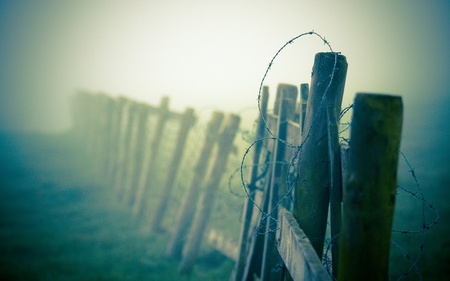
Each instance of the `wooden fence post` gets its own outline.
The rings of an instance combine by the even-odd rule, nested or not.
[[[130,152],[131,156],[127,169],[127,176],[124,182],[124,188],[125,192],[123,197],[125,204],[130,205],[133,201],[139,178],[141,174],[142,170],[141,168],[144,160],[144,156],[147,148],[146,146],[147,128],[147,123],[150,112],[150,107],[146,104],[142,103],[138,105],[137,112],[137,118],[136,125],[134,129],[136,131],[132,134],[135,136],[133,148]]]
[[[99,170],[101,175],[104,176],[106,172],[106,169],[109,159],[111,147],[112,142],[111,135],[113,129],[114,113],[115,101],[111,96],[104,95],[103,102],[103,112],[102,117],[103,121],[102,130],[100,131],[101,135],[101,142],[98,147],[99,155]]]
[[[276,132],[272,132],[277,135],[278,139],[274,141],[272,172],[271,182],[268,190],[269,196],[269,216],[266,222],[266,233],[264,239],[264,250],[262,262],[262,268],[260,276],[261,280],[280,280],[281,271],[275,271],[276,266],[280,259],[276,246],[276,237],[274,229],[277,229],[278,211],[277,205],[287,191],[286,181],[287,179],[287,172],[289,164],[285,158],[285,152],[286,144],[280,141],[287,141],[287,134],[288,120],[292,120],[294,116],[297,97],[297,87],[284,84],[278,84],[277,95],[275,103],[274,114],[278,116]]]
[[[188,192],[179,211],[179,216],[177,220],[176,228],[172,235],[168,246],[166,255],[171,258],[175,258],[177,259],[181,258],[183,246],[185,242],[186,235],[190,228],[197,204],[201,186],[202,186],[208,165],[212,149],[217,140],[217,136],[224,116],[222,112],[215,111],[217,112],[213,112],[212,116],[207,128],[205,141],[196,166],[193,172],[194,172]]]
[[[133,149],[134,140],[135,136],[134,131],[135,122],[137,118],[138,103],[134,101],[130,101],[128,109],[127,120],[127,124],[124,131],[124,141],[122,149],[122,157],[120,160],[120,164],[119,168],[116,172],[114,183],[115,189],[117,191],[118,199],[122,199],[122,196],[124,192],[124,187],[123,185],[128,171],[128,167]]]
[[[252,201],[255,197],[254,193],[257,187],[256,184],[258,176],[258,167],[263,141],[258,141],[255,145],[252,160],[252,165],[250,168],[248,188],[249,198],[245,198],[243,210],[242,224],[239,239],[239,255],[232,273],[230,280],[235,281],[242,280],[246,263],[248,251],[250,229],[253,213],[254,206]],[[255,138],[258,140],[264,136],[265,127],[265,123],[262,121],[266,119],[267,106],[269,94],[268,87],[264,86],[262,91],[261,102],[260,117],[258,120]]]
[[[185,112],[181,117],[181,124],[178,135],[176,145],[170,165],[166,174],[166,178],[164,186],[162,190],[162,194],[155,212],[154,211],[153,218],[151,223],[151,227],[153,231],[158,231],[162,230],[162,226],[161,226],[169,199],[171,193],[173,188],[173,185],[177,176],[179,166],[183,155],[185,143],[187,139],[188,134],[195,121],[194,109],[188,107]]]
[[[112,160],[112,155],[111,151],[112,151],[116,141],[115,136],[115,130],[117,109],[118,103],[116,99],[109,97],[108,106],[108,127],[106,135],[106,143],[104,149],[104,157],[102,165],[102,175],[107,176],[108,169],[110,164]]]
[[[94,149],[92,155],[95,159],[97,170],[102,175],[104,170],[104,166],[106,158],[106,152],[108,145],[108,136],[110,128],[111,122],[111,98],[105,94],[101,93],[95,95],[96,126],[95,130],[96,136],[95,140]]]
[[[339,276],[338,280],[342,281],[365,280],[388,280],[390,240],[396,190],[398,158],[401,137],[402,119],[402,102],[401,97],[375,94],[358,94],[355,99],[351,133],[347,180],[344,192],[344,214],[342,232],[340,239],[340,257]]]
[[[159,150],[159,145],[161,141],[165,125],[168,119],[169,115],[169,98],[164,96],[161,100],[159,111],[159,117],[153,139],[150,149],[150,155],[149,159],[145,162],[143,167],[135,199],[135,203],[133,207],[134,215],[143,214],[146,207],[147,196],[149,191],[150,185],[157,165],[156,161]]]
[[[219,187],[222,176],[225,170],[229,154],[233,146],[234,141],[233,141],[239,127],[240,119],[239,115],[229,115],[219,139],[218,142],[217,152],[215,156],[215,161],[212,168],[211,173],[205,185],[206,188],[190,230],[188,238],[183,250],[183,258],[179,268],[179,274],[186,274],[191,271],[197,257],[203,235],[205,229],[211,213],[216,193]]]
[[[120,166],[120,162],[122,151],[124,139],[124,131],[126,124],[126,114],[128,101],[125,97],[121,96],[117,99],[116,103],[115,118],[113,122],[113,128],[111,137],[113,141],[111,145],[111,149],[109,152],[110,155],[107,169],[106,178],[110,186],[114,186],[114,181],[115,175]]]
[[[347,68],[347,63],[345,57],[336,53],[318,53],[315,58],[311,83],[310,93],[308,99],[308,106],[305,119],[303,135],[303,146],[300,153],[298,173],[295,195],[294,210],[294,216],[303,230],[310,240],[320,259],[322,258],[323,249],[328,213],[329,193],[329,158],[327,124],[327,118],[326,111],[328,107],[334,106],[339,112],[341,104]],[[333,79],[330,84],[331,77]]]

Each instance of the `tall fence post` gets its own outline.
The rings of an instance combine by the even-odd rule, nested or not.
[[[170,165],[166,174],[166,178],[165,183],[162,190],[162,194],[155,212],[154,212],[152,221],[151,222],[151,227],[153,231],[159,231],[163,228],[161,226],[169,199],[173,188],[173,185],[177,176],[179,166],[182,158],[186,140],[189,132],[195,121],[194,109],[188,107],[185,112],[181,117],[181,124],[177,139],[176,145]]]
[[[121,145],[119,164],[114,177],[114,187],[117,193],[119,199],[123,192],[123,185],[124,179],[126,175],[127,169],[127,165],[129,164],[129,160],[132,148],[133,138],[133,128],[135,120],[136,120],[137,102],[133,101],[129,101],[127,113],[126,118],[126,126],[123,127],[123,141]]]
[[[264,248],[260,280],[280,280],[281,271],[273,270],[281,260],[277,251],[275,230],[277,226],[278,214],[278,206],[279,202],[287,191],[286,181],[287,177],[288,163],[285,158],[285,152],[286,144],[281,142],[287,140],[287,130],[288,120],[292,120],[294,116],[297,96],[297,87],[280,83],[277,90],[277,95],[275,103],[274,114],[278,117],[275,134],[277,135],[278,139],[274,141],[273,155],[272,174],[269,191],[269,212],[266,223],[266,233],[264,239]]]
[[[197,204],[201,186],[202,186],[214,144],[216,143],[221,123],[224,117],[224,113],[216,111],[212,115],[211,119],[206,130],[206,136],[204,144],[197,163],[194,172],[187,194],[180,209],[176,227],[170,239],[166,254],[168,257],[177,259],[181,258],[183,246],[185,242],[186,236],[192,222]]]
[[[256,184],[258,176],[258,166],[263,142],[260,139],[264,136],[265,126],[264,120],[266,119],[266,114],[269,94],[267,86],[264,86],[262,91],[261,100],[260,117],[258,120],[255,138],[257,142],[254,148],[252,160],[252,165],[250,168],[249,182],[247,187],[249,195],[245,199],[242,218],[242,224],[239,237],[239,255],[232,273],[230,280],[235,281],[241,280],[244,273],[248,253],[249,235],[254,206],[253,205],[253,201],[255,197],[255,192],[257,188]]]
[[[132,134],[135,136],[133,148],[130,152],[131,156],[127,169],[128,169],[127,174],[126,180],[124,182],[124,188],[125,192],[123,197],[125,204],[130,205],[136,197],[134,197],[142,170],[142,165],[144,160],[144,156],[147,148],[146,146],[147,128],[148,123],[147,123],[150,112],[150,108],[147,104],[139,103],[137,111],[137,120],[135,126],[135,132]]]
[[[105,171],[105,167],[108,159],[108,153],[110,149],[111,141],[110,136],[112,128],[113,117],[114,111],[113,109],[114,105],[114,101],[111,97],[101,93],[100,98],[100,102],[101,122],[101,126],[98,131],[100,135],[96,150],[97,150],[98,166],[98,170],[100,171],[100,175],[104,175]]]
[[[138,187],[136,194],[135,201],[133,208],[134,215],[140,215],[144,213],[146,207],[147,199],[148,194],[153,175],[155,174],[155,170],[157,165],[156,161],[159,150],[159,145],[161,141],[165,125],[168,119],[169,115],[169,104],[170,98],[165,96],[161,100],[159,110],[159,117],[157,123],[156,128],[151,145],[149,159],[144,159],[146,160],[142,168],[141,175]]]
[[[214,202],[215,196],[220,184],[221,179],[227,164],[229,154],[233,146],[234,141],[233,141],[239,127],[240,119],[239,115],[229,115],[226,121],[225,125],[218,141],[217,152],[215,156],[215,161],[212,167],[211,173],[205,185],[206,186],[205,191],[196,214],[186,243],[183,250],[183,258],[179,268],[179,274],[185,274],[191,271],[197,257],[204,231],[210,216]]]
[[[118,103],[117,99],[111,98],[109,100],[109,129],[107,133],[107,143],[105,144],[105,148],[104,152],[105,154],[103,164],[102,176],[107,177],[108,173],[109,166],[113,160],[111,151],[112,152],[116,142],[117,141],[115,133],[116,128],[116,124],[117,114]]]
[[[123,149],[123,147],[125,140],[125,130],[127,118],[126,117],[129,100],[122,96],[117,99],[116,103],[115,118],[113,122],[112,138],[114,140],[111,146],[109,161],[107,169],[106,177],[109,185],[114,187],[114,182],[115,176],[117,172],[120,167],[122,156],[125,152]]]
[[[314,247],[318,256],[322,259],[328,213],[330,176],[329,171],[329,159],[327,123],[326,109],[332,104],[339,112],[341,104],[347,68],[347,63],[345,57],[336,53],[318,53],[315,58],[307,109],[305,118],[303,134],[303,146],[300,153],[298,175],[296,184],[294,208],[294,216]]]
[[[347,179],[344,192],[344,214],[342,232],[340,236],[340,262],[338,280],[348,281],[359,280],[388,280],[390,239],[392,226],[397,179],[398,154],[400,146],[402,123],[402,102],[401,97],[375,94],[358,94],[355,99],[350,141],[350,146]]]

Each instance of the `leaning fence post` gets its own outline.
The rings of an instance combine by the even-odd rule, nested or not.
[[[147,197],[149,190],[149,185],[151,184],[152,176],[154,175],[157,163],[156,161],[159,150],[159,145],[161,142],[164,129],[166,123],[169,117],[169,97],[165,96],[161,99],[159,110],[159,116],[156,127],[152,142],[150,148],[150,156],[148,160],[144,164],[141,172],[139,184],[136,192],[135,201],[133,208],[134,215],[143,214],[146,207]]]
[[[229,154],[233,146],[233,141],[239,127],[240,119],[239,115],[229,115],[222,132],[218,141],[217,151],[215,155],[215,160],[209,177],[205,185],[205,191],[201,200],[189,233],[187,241],[183,249],[183,258],[179,268],[179,274],[186,274],[191,271],[197,257],[203,235],[205,229],[211,213],[216,193],[220,184],[221,178],[225,170]]]
[[[123,150],[123,146],[125,139],[125,130],[127,118],[126,118],[129,101],[128,99],[122,96],[119,96],[116,103],[117,103],[116,107],[114,124],[113,125],[114,129],[112,133],[113,143],[111,144],[110,157],[109,163],[107,169],[106,178],[110,186],[114,186],[115,175],[120,167],[120,162],[122,158]]]
[[[269,212],[266,223],[266,233],[264,239],[264,248],[260,280],[279,280],[282,272],[274,270],[280,259],[276,246],[276,239],[275,230],[277,226],[278,214],[278,206],[279,202],[286,193],[288,189],[286,185],[288,165],[285,158],[285,152],[286,144],[282,142],[287,140],[287,134],[288,120],[293,119],[295,113],[295,109],[297,96],[297,87],[284,84],[279,84],[277,91],[277,96],[275,104],[274,113],[278,118],[276,132],[277,138],[274,143],[273,154],[272,174],[271,181],[269,188]]]
[[[239,255],[232,273],[230,280],[234,280],[236,281],[241,280],[245,269],[248,251],[248,244],[250,227],[254,209],[253,202],[255,195],[254,193],[257,187],[256,184],[258,176],[258,166],[263,142],[260,139],[264,136],[265,126],[264,120],[266,119],[266,114],[269,94],[268,87],[264,86],[262,91],[261,100],[260,118],[258,119],[255,138],[257,142],[254,148],[252,160],[252,165],[250,168],[249,182],[247,187],[249,196],[245,198],[244,207],[243,206],[242,224],[239,239]]]
[[[173,185],[177,176],[179,166],[182,158],[186,140],[189,132],[195,121],[194,109],[188,107],[182,116],[181,114],[181,123],[173,156],[167,172],[164,186],[162,190],[162,194],[155,212],[154,211],[153,218],[151,223],[151,227],[153,231],[157,231],[161,230],[161,225],[166,209],[173,187]]]
[[[388,280],[390,240],[396,191],[398,158],[401,137],[402,121],[402,102],[401,97],[375,94],[358,94],[355,99],[349,151],[348,173],[344,193],[344,214],[340,244],[340,262],[338,276],[338,280]]]
[[[141,102],[138,106],[137,115],[137,119],[134,130],[133,135],[135,136],[133,148],[130,152],[130,160],[127,169],[127,176],[124,182],[124,188],[125,192],[124,194],[124,203],[130,206],[133,202],[137,185],[139,181],[139,177],[142,171],[142,166],[146,150],[147,124],[149,117],[150,106]]]
[[[213,113],[207,128],[205,142],[196,165],[188,192],[184,199],[183,204],[180,209],[175,230],[172,235],[168,245],[166,255],[171,258],[181,258],[183,246],[185,242],[186,235],[189,230],[195,211],[200,191],[206,172],[210,158],[211,152],[217,140],[218,131],[225,115],[221,112],[217,111]]]
[[[120,160],[120,165],[115,176],[115,180],[114,185],[117,192],[118,199],[122,199],[122,196],[124,192],[124,185],[125,179],[127,175],[128,170],[128,166],[130,163],[130,159],[133,151],[134,141],[135,136],[134,134],[134,128],[137,117],[138,105],[137,101],[131,101],[129,107],[128,106],[127,124],[124,131],[125,135],[122,150],[122,157]]]
[[[294,215],[300,226],[311,242],[321,260],[323,249],[328,213],[329,194],[329,159],[326,109],[332,104],[339,112],[341,104],[347,68],[347,63],[345,57],[336,53],[318,53],[315,58],[307,109],[302,137],[303,145],[300,152],[294,206]]]

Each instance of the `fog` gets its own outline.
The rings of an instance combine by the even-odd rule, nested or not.
[[[70,127],[68,97],[78,89],[105,92],[114,96],[121,94],[137,100],[158,104],[162,95],[171,96],[171,108],[182,111],[188,105],[198,109],[211,108],[235,113],[256,106],[259,83],[272,57],[284,43],[301,33],[313,30],[325,37],[334,49],[347,57],[349,67],[343,105],[349,105],[357,91],[397,94],[403,96],[407,119],[414,115],[408,108],[427,100],[431,104],[442,101],[449,92],[447,78],[450,68],[449,46],[450,6],[449,1],[413,1],[284,1],[276,3],[272,1],[192,1],[188,4],[180,1],[1,1],[0,9],[0,129],[7,131],[61,131]],[[273,94],[278,82],[298,84],[309,82],[314,53],[328,50],[317,37],[306,36],[287,47],[275,62],[266,81]]]
[[[450,126],[450,82],[450,2],[445,0],[349,1],[236,1],[150,1],[84,0],[70,1],[48,0],[24,1],[0,1],[0,157],[0,175],[9,180],[3,182],[4,201],[12,211],[18,204],[8,199],[23,191],[32,194],[21,203],[26,207],[29,200],[37,211],[50,203],[69,212],[73,206],[62,200],[52,200],[51,192],[59,192],[81,210],[86,208],[64,191],[82,187],[80,192],[97,192],[89,178],[78,177],[74,171],[85,171],[91,177],[87,156],[72,127],[70,101],[79,90],[94,94],[101,92],[114,97],[121,95],[157,106],[163,96],[170,96],[170,110],[182,112],[188,107],[194,107],[198,116],[208,118],[213,109],[241,115],[243,126],[251,125],[258,113],[257,104],[259,86],[270,61],[285,43],[303,32],[315,31],[328,41],[335,52],[340,52],[347,58],[348,70],[342,107],[352,104],[355,93],[369,92],[399,95],[403,98],[404,114],[401,150],[406,155],[411,167],[401,158],[398,175],[400,185],[412,190],[416,186],[412,176],[416,175],[427,200],[441,213],[439,224],[430,232],[421,264],[429,276],[441,274],[448,263],[449,228],[448,185],[450,181]],[[285,47],[271,66],[264,84],[269,85],[272,105],[278,83],[294,84],[309,83],[315,53],[330,51],[318,36],[306,35]],[[421,202],[408,194],[396,198],[395,226],[413,229],[421,227]],[[33,178],[42,172],[38,169],[46,170],[48,175],[69,173],[60,186],[57,180]],[[130,261],[130,268],[141,262],[144,254],[129,247],[138,261]],[[85,197],[102,202],[100,194],[86,193]],[[80,151],[64,151],[64,145],[78,147]],[[113,213],[110,221],[128,222]],[[221,207],[224,212],[229,212],[230,206],[228,201]],[[241,164],[242,154],[235,154],[237,165]],[[31,232],[17,228],[17,232],[26,236]],[[14,217],[3,215],[0,219],[15,221]],[[72,231],[67,222],[64,234]],[[428,208],[423,217],[431,218]],[[35,237],[29,236],[27,241],[34,243]],[[171,272],[174,265],[168,262],[167,267]],[[125,247],[128,243],[110,242]],[[35,212],[40,216],[51,217],[45,213]],[[23,236],[16,236],[20,246]],[[62,211],[60,221],[66,220]],[[95,233],[100,238],[107,234]],[[166,245],[155,240],[153,244]],[[15,157],[22,161],[9,161]],[[41,229],[52,228],[44,224]],[[105,227],[97,228],[109,233]],[[110,265],[104,262],[108,272]],[[170,152],[174,149],[161,149]]]

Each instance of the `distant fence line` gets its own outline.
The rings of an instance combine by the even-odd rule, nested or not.
[[[167,249],[168,257],[182,258],[181,272],[190,272],[200,248],[201,237],[205,236],[213,245],[230,257],[234,259],[234,249],[230,248],[233,242],[214,229],[207,229],[207,223],[212,210],[218,187],[227,168],[228,159],[234,149],[234,139],[239,129],[240,117],[233,114],[226,115],[219,111],[213,112],[206,129],[192,134],[192,129],[197,121],[194,110],[188,107],[183,114],[169,110],[169,97],[163,97],[158,107],[138,102],[122,97],[114,98],[104,94],[92,94],[88,92],[79,92],[73,97],[72,104],[74,128],[84,140],[97,168],[108,184],[115,192],[119,200],[129,206],[135,215],[142,216],[148,220],[153,231],[164,231],[163,221],[166,217],[168,206],[174,202],[169,202],[174,196],[173,191],[177,177],[181,177],[187,190],[178,206],[177,220],[173,225],[172,237]]]

